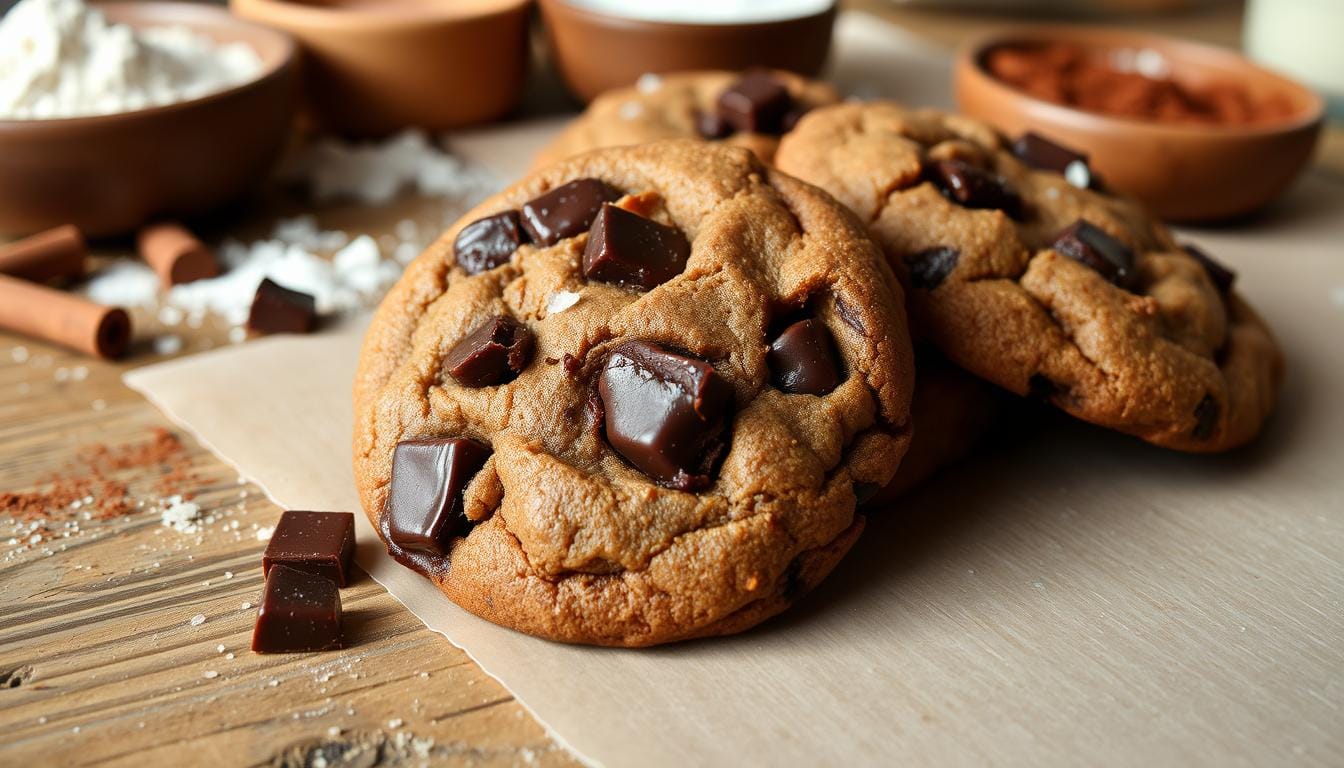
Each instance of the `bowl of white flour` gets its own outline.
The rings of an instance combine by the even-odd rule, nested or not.
[[[87,3],[82,0],[22,0],[0,20],[0,233],[17,235],[71,222],[93,237],[128,233],[154,217],[199,215],[238,198],[267,176],[289,137],[297,104],[297,57],[295,44],[285,34],[234,18],[221,8],[182,3],[139,2]]]

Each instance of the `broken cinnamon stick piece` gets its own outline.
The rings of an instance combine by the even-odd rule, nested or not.
[[[220,272],[214,253],[183,226],[175,222],[161,222],[142,229],[137,236],[137,246],[139,254],[157,273],[163,286],[169,288],[178,284],[216,277]]]
[[[0,275],[0,329],[10,330],[62,345],[74,350],[108,359],[119,357],[127,350],[131,334],[130,316],[123,309],[103,306],[74,295],[16,278]]]
[[[33,235],[24,239],[0,246],[0,273],[36,282],[43,283],[58,279],[77,279],[84,276],[87,251],[87,246],[78,228],[72,225],[65,225]]]

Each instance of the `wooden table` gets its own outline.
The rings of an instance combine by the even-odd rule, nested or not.
[[[350,649],[321,655],[259,656],[247,649],[262,582],[257,528],[272,525],[280,511],[208,450],[184,437],[184,454],[192,476],[174,492],[195,493],[193,501],[218,518],[199,534],[182,534],[162,526],[157,510],[165,496],[161,467],[129,468],[108,474],[147,508],[105,521],[75,519],[76,529],[57,524],[31,547],[29,523],[0,522],[0,734],[0,763],[163,765],[200,764],[312,765],[319,754],[328,765],[419,764],[427,760],[459,764],[557,766],[575,762],[510,695],[460,651],[432,633],[366,576],[343,592]],[[0,492],[37,490],[52,473],[66,472],[81,450],[96,444],[114,447],[144,443],[169,422],[152,406],[120,383],[126,369],[163,359],[142,347],[124,363],[95,362],[34,341],[0,334]],[[1002,19],[890,9],[878,0],[856,0],[852,5],[876,11],[934,40],[947,44]],[[1239,38],[1236,12],[1222,12],[1142,21],[1138,25],[1228,44]],[[382,212],[326,210],[324,224],[374,233],[387,232],[407,211],[397,208]],[[222,327],[182,328],[186,353],[226,342]],[[1322,156],[1322,165],[1344,172],[1344,143],[1334,131]]]

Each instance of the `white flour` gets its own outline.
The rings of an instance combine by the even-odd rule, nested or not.
[[[110,23],[102,13],[79,0],[22,0],[0,22],[0,119],[49,119],[119,113],[184,101],[217,92],[254,78],[263,66],[256,52],[242,42],[218,46],[209,38],[177,26],[136,30],[126,25]]]

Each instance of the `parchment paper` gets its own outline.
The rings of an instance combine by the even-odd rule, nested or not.
[[[1037,418],[874,519],[856,549],[826,584],[786,615],[744,635],[641,651],[593,649],[548,643],[493,626],[460,610],[419,577],[388,559],[360,514],[358,563],[427,624],[470,653],[565,743],[590,762],[614,765],[954,764],[1135,765],[1344,764],[1344,408],[1344,184],[1309,176],[1273,212],[1231,230],[1191,232],[1191,238],[1240,271],[1239,285],[1279,333],[1291,366],[1279,413],[1258,444],[1229,456],[1199,457],[1171,453],[1060,418]],[[125,380],[287,506],[358,510],[350,468],[350,389],[362,319],[316,337],[268,339],[134,371]],[[914,101],[947,102],[945,62],[873,19],[851,15],[842,21],[840,78]],[[546,127],[465,138],[458,146],[477,157],[514,158],[494,167],[515,172]]]

